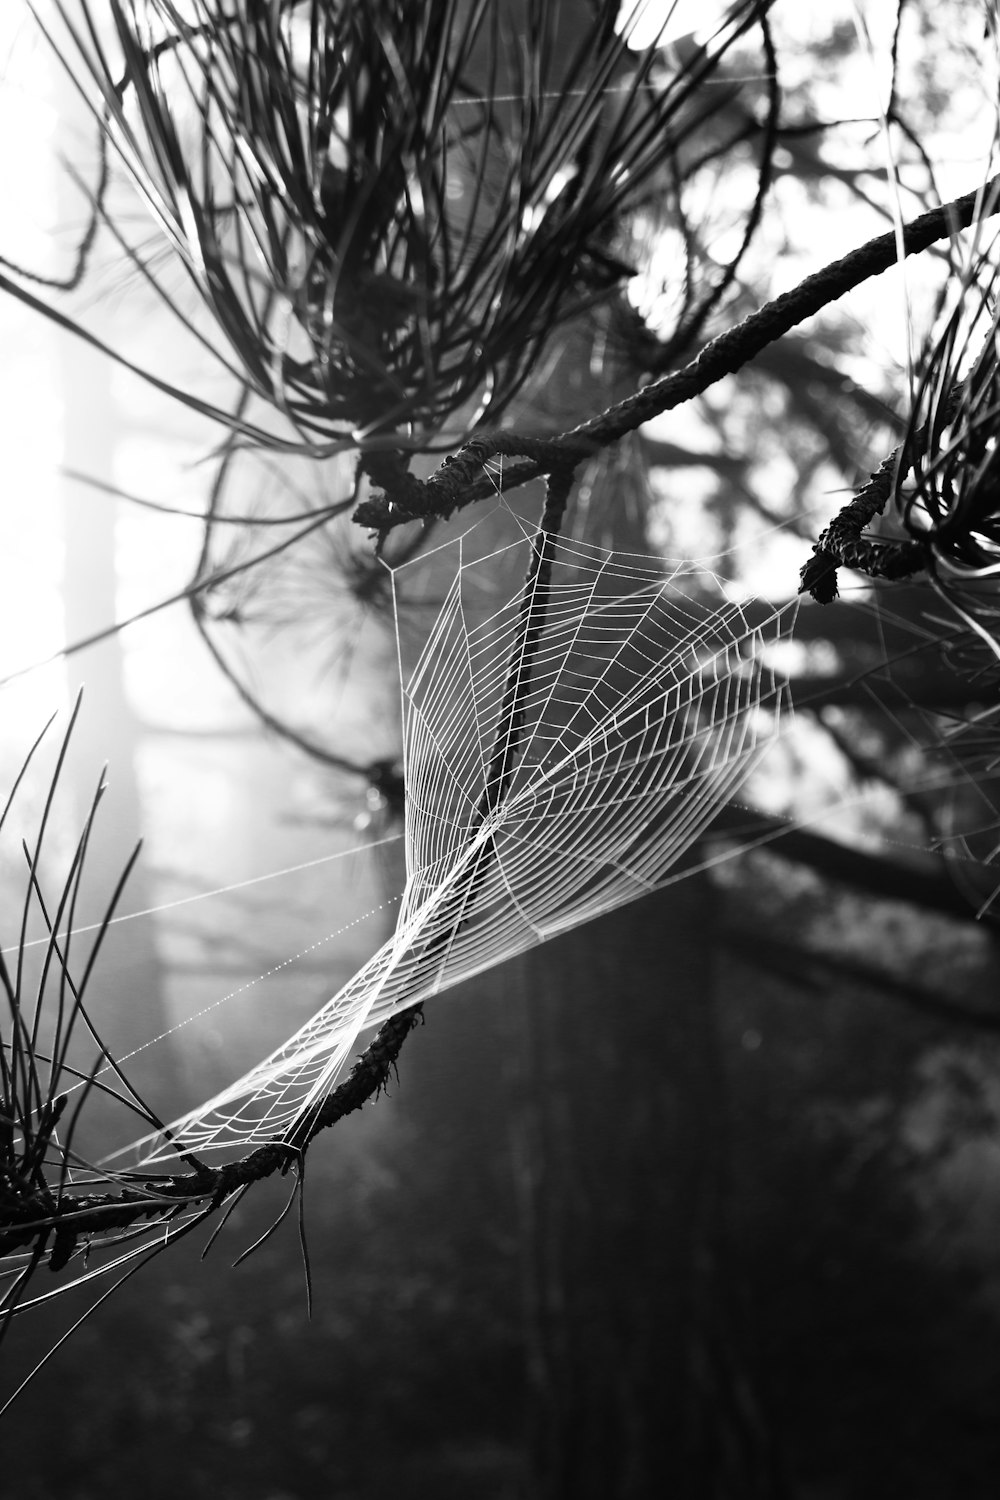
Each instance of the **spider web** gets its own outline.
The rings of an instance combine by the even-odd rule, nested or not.
[[[476,556],[469,532],[432,554],[439,572],[452,581],[413,672],[402,671],[407,883],[395,932],[366,965],[296,1033],[238,1081],[171,1127],[174,1143],[198,1150],[248,1146],[287,1137],[333,1087],[362,1030],[543,942],[659,888],[774,741],[790,708],[786,687],[773,662],[773,647],[790,631],[795,605],[773,611],[766,626],[748,624],[743,605],[730,601],[720,580],[695,563],[669,568],[662,560],[610,551],[576,540],[551,541],[552,573],[515,586],[497,605],[496,576],[524,576],[535,540],[522,523],[523,535],[505,548]],[[411,564],[393,574],[399,640],[399,587]]]

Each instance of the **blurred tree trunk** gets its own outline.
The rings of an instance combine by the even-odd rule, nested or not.
[[[539,1494],[549,1497],[637,1497],[656,1493],[691,1494],[701,1468],[698,1369],[710,1219],[720,1166],[718,1077],[712,1033],[711,886],[697,877],[546,946],[516,964],[504,984],[513,1001],[516,1104],[511,1129],[520,1215],[531,1444]]]
[[[476,1307],[521,1304],[521,1381],[495,1388],[493,1427],[514,1442],[520,1415],[526,1491],[535,1500],[638,1500],[647,1496],[775,1497],[781,1494],[770,1441],[726,1306],[732,1300],[721,1279],[726,1110],[713,1016],[714,887],[704,875],[695,875],[479,976],[427,1006],[427,1026],[403,1054],[401,1106],[415,1136],[403,1159],[422,1172],[427,1263],[447,1266],[448,1294],[467,1305],[470,1344],[477,1339]],[[628,371],[611,376],[594,356],[595,327],[586,320],[562,330],[559,352],[510,411],[507,425],[534,433],[561,426],[628,393]],[[634,553],[645,549],[644,515],[624,498],[627,474],[593,486],[588,505],[571,504],[565,530]],[[473,1346],[454,1378],[451,1399],[460,1405],[485,1353]],[[517,509],[540,513],[540,495],[513,496]],[[558,10],[570,56],[574,8]],[[495,544],[488,528],[476,538],[486,552]],[[503,1338],[477,1327],[482,1342]],[[642,462],[636,444],[627,463]]]
[[[456,1439],[468,1393],[490,1381],[491,1403],[465,1422],[484,1424],[521,1453],[523,1492],[534,1500],[629,1500],[665,1495],[777,1500],[784,1492],[774,1438],[762,1408],[746,1347],[740,1292],[726,1244],[728,1112],[712,1008],[717,892],[704,876],[694,876],[476,978],[427,1007],[427,1024],[402,1059],[401,1107],[414,1134],[403,1156],[407,1179],[420,1172],[420,1221],[426,1226],[421,1260],[447,1276],[449,1304],[465,1309],[461,1365],[438,1397],[457,1406],[446,1438]],[[520,1345],[521,1372],[504,1350]]]
[[[106,762],[108,788],[88,851],[78,925],[99,921],[125,865],[142,834],[142,813],[137,775],[139,731],[125,691],[122,639],[117,633],[95,647],[66,660],[71,696],[82,681],[85,693],[68,763],[80,816],[88,809]],[[112,624],[116,608],[115,501],[64,480],[65,553],[64,596],[66,639],[71,644]],[[93,1010],[113,1056],[119,1058],[169,1029],[163,1001],[162,974],[152,924],[147,919],[110,932],[105,944],[106,961],[99,969],[100,1003]],[[109,362],[76,340],[63,341],[61,365],[66,414],[63,464],[102,478],[111,476],[114,438],[114,409]],[[154,1053],[146,1053],[125,1064],[126,1073],[160,1112],[169,1112],[177,1095],[174,1057],[169,1043],[161,1043]],[[143,910],[154,903],[141,863],[131,874],[118,912]]]

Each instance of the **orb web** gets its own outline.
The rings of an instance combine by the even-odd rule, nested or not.
[[[172,1126],[174,1144],[202,1151],[284,1139],[332,1089],[364,1029],[564,932],[659,888],[779,734],[791,705],[772,649],[790,632],[795,606],[787,604],[753,626],[716,577],[695,563],[672,568],[659,559],[613,552],[571,539],[553,541],[551,574],[497,596],[496,575],[525,574],[533,538],[528,530],[511,545],[479,556],[468,543],[476,528],[435,553],[436,566],[449,581],[436,619],[402,688],[406,818],[406,886],[395,931],[365,966],[298,1031],[251,1071]],[[393,576],[397,600],[408,568]]]

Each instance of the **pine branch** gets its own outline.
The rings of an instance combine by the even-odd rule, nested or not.
[[[41,1258],[49,1244],[48,1263],[53,1273],[64,1269],[83,1240],[139,1226],[148,1219],[151,1226],[170,1222],[178,1213],[204,1205],[201,1217],[208,1217],[239,1192],[297,1163],[314,1136],[356,1110],[385,1087],[405,1040],[421,1017],[421,1007],[415,1006],[388,1019],[356,1061],[348,1077],[326,1099],[293,1141],[267,1143],[241,1159],[215,1170],[195,1161],[193,1171],[179,1175],[138,1177],[135,1183],[112,1193],[78,1194],[65,1190],[56,1195],[47,1187],[36,1186],[32,1192],[16,1193],[8,1181],[0,1199],[0,1255],[7,1255],[21,1246],[33,1246]]]
[[[358,524],[374,529],[382,541],[396,525],[432,517],[445,517],[479,499],[519,487],[550,471],[552,453],[561,448],[583,453],[608,446],[646,422],[697,397],[726,376],[737,372],[769,345],[871,277],[882,274],[904,256],[910,256],[1000,210],[1000,174],[981,187],[915,219],[897,235],[894,230],[874,238],[801,282],[710,342],[691,363],[622,400],[598,416],[548,440],[531,439],[496,433],[489,439],[476,438],[422,483],[408,473],[397,476],[383,494],[358,505],[353,517]],[[499,478],[482,473],[481,447],[488,442],[494,453],[510,451],[499,445],[503,439],[511,440],[513,451],[529,454],[529,461],[512,466]],[[530,442],[536,443],[540,455],[531,457]]]

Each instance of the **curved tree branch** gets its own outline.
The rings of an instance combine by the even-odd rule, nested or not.
[[[57,1196],[48,1187],[35,1185],[34,1191],[16,1197],[8,1191],[0,1208],[0,1254],[5,1255],[22,1246],[33,1245],[41,1258],[48,1247],[48,1264],[53,1273],[65,1269],[81,1241],[151,1221],[151,1225],[168,1223],[177,1213],[204,1204],[203,1218],[214,1212],[240,1191],[297,1163],[313,1137],[357,1109],[385,1087],[405,1039],[421,1017],[419,1004],[389,1018],[357,1059],[347,1078],[327,1096],[294,1143],[268,1142],[241,1159],[214,1170],[186,1156],[196,1169],[182,1175],[142,1176],[115,1192],[85,1195],[63,1190]]]
[[[514,436],[510,433],[475,439],[422,483],[406,472],[385,494],[374,496],[357,507],[353,517],[358,524],[375,529],[381,542],[396,525],[433,516],[444,517],[475,501],[520,486],[550,471],[552,450],[592,451],[615,442],[640,425],[695,398],[727,375],[735,373],[770,344],[865,281],[888,270],[902,256],[910,256],[1000,210],[1000,174],[976,190],[915,218],[898,236],[894,230],[876,237],[804,280],[711,341],[690,364],[636,392],[594,418],[548,440],[517,438],[512,446],[519,453],[529,452],[528,442],[537,442],[539,456],[511,467],[499,478],[482,472],[482,445],[488,442],[494,454],[506,451],[500,444]]]

